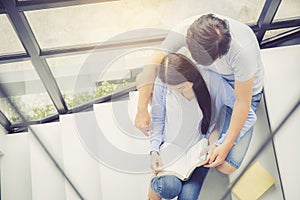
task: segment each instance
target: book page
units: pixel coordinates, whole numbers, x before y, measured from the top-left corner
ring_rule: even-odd
[[[185,164],[188,162],[187,159],[186,155],[184,155],[179,158],[173,163],[170,165],[163,168],[164,171],[159,175],[174,175],[178,177],[183,180],[184,179],[185,179],[187,174],[189,170],[189,165]]]
[[[208,139],[204,138],[197,143],[193,146],[191,147],[187,153],[187,156],[190,163],[189,165],[192,167],[193,166],[198,165],[202,162],[206,160],[207,155],[204,155],[200,157],[199,156],[203,149],[208,146]]]
[[[164,165],[163,169],[164,171],[159,173],[158,176],[167,175],[174,175],[183,180],[187,179],[190,175],[193,170],[202,162],[204,163],[205,160],[207,155],[203,155],[200,159],[199,156],[201,152],[208,144],[208,140],[206,139],[202,139],[194,145],[187,151],[185,151],[182,149],[176,149],[176,145],[169,144],[168,148],[163,151],[161,151],[161,155],[162,161]],[[166,162],[166,160],[171,158],[175,159],[170,162]]]
[[[176,145],[169,143],[164,143],[164,144],[160,151],[160,155],[162,160],[163,166],[162,170],[164,171],[159,174],[160,175],[169,175],[175,173],[178,175],[179,174],[184,174],[188,171],[186,163],[187,163],[187,158],[185,150],[181,148]]]

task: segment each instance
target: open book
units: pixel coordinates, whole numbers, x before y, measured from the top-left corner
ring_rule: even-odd
[[[182,151],[181,155],[179,156],[172,162],[163,166],[162,171],[157,174],[157,176],[172,175],[173,175],[184,181],[189,179],[190,176],[195,169],[199,166],[206,164],[207,160],[207,154],[204,155],[200,157],[199,156],[203,149],[208,146],[208,139],[204,138],[203,138],[189,149],[186,151]],[[165,161],[169,159],[170,161],[171,154],[166,152],[162,151],[160,153],[163,164],[165,164]],[[172,146],[172,147],[167,149],[167,151],[172,151],[173,154],[180,151],[177,146],[177,149]]]

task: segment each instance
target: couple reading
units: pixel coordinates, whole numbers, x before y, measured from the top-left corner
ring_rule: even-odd
[[[263,82],[263,69],[257,41],[251,29],[245,25],[228,18],[224,18],[211,14],[196,16],[185,21],[175,28],[176,33],[171,32],[162,44],[162,48],[171,52],[175,52],[185,45],[188,49],[194,61],[179,53],[166,53],[161,52],[154,54],[149,67],[145,67],[142,73],[138,76],[137,81],[139,96],[138,110],[135,122],[136,126],[145,133],[150,132],[150,144],[151,166],[153,173],[148,198],[154,200],[163,198],[172,199],[176,197],[180,200],[184,199],[197,200],[202,186],[210,167],[214,167],[222,173],[229,174],[235,171],[241,164],[250,143],[256,118],[255,112],[261,99]],[[185,176],[167,173],[166,166],[175,170],[185,170]],[[147,105],[153,89],[151,119],[147,109]],[[175,163],[180,163],[181,168],[174,169]],[[154,84],[144,84],[151,81],[155,80]],[[152,66],[157,63],[157,67]]]

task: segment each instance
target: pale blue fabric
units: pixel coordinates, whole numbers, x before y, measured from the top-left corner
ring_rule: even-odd
[[[220,75],[212,71],[202,68],[198,68],[203,77],[206,83],[211,96],[212,104],[212,118],[210,126],[208,132],[205,137],[209,137],[215,126],[221,111],[224,106],[226,106],[232,109],[235,101],[235,95],[234,90],[228,82]],[[152,134],[150,137],[150,142],[151,146],[150,151],[155,151],[159,152],[160,145],[164,142],[164,131],[166,115],[166,96],[168,88],[159,78],[156,78],[153,91],[153,97],[151,114],[152,116]],[[250,108],[246,121],[239,135],[236,140],[236,144],[240,140],[247,131],[253,126],[256,120],[256,115],[252,108]],[[215,143],[218,145],[222,144],[225,138],[226,137],[222,137]]]

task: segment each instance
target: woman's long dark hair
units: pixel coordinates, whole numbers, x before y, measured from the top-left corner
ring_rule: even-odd
[[[202,134],[206,134],[208,130],[210,124],[211,116],[211,98],[205,82],[201,74],[195,65],[186,57],[180,54],[172,53],[164,57],[162,61],[160,66],[158,75],[162,82],[170,85],[177,85],[187,81],[194,83],[192,88],[196,96],[197,101],[199,106],[202,111],[203,115],[201,126],[201,130]]]

